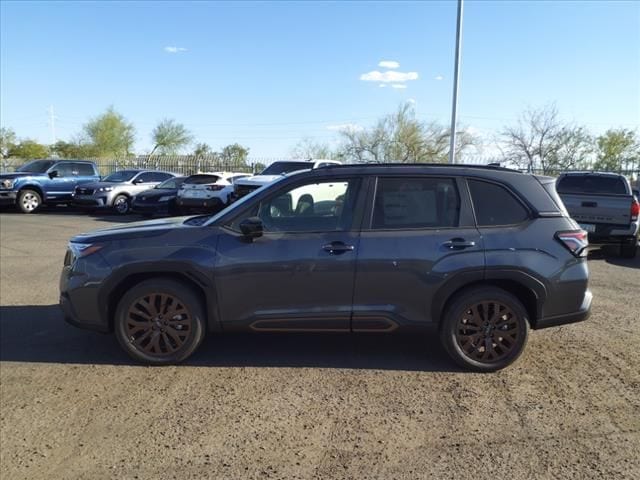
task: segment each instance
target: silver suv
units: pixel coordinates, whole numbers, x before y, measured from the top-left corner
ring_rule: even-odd
[[[153,187],[168,179],[177,176],[172,173],[152,170],[131,169],[114,172],[99,182],[84,184],[75,188],[73,195],[73,204],[82,207],[92,209],[113,208],[118,214],[125,214],[129,212],[131,207],[131,200],[134,195]]]

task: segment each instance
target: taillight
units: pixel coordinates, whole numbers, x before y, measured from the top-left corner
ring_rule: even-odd
[[[218,185],[214,184],[208,186],[207,189],[213,191],[218,191],[223,189],[225,187],[222,185]]]
[[[571,253],[577,257],[584,256],[586,253],[586,249],[588,246],[588,233],[583,230],[575,230],[571,231],[562,231],[556,233],[556,237]]]
[[[640,214],[640,203],[635,199],[632,200],[630,212],[631,220],[634,221],[638,220],[638,218]]]

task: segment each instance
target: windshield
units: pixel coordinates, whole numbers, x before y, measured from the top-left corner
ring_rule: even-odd
[[[134,170],[124,170],[122,171],[114,172],[103,179],[104,182],[119,183],[125,182],[130,180],[139,172]]]
[[[171,178],[163,182],[155,187],[155,189],[177,189],[184,182],[185,178],[183,177],[178,177],[176,178]]]
[[[263,171],[260,175],[278,175],[282,174],[296,171],[309,169],[313,167],[313,163],[309,162],[301,161],[299,162],[274,162]]]
[[[40,173],[44,173],[56,162],[48,160],[38,160],[36,161],[29,162],[23,165],[16,170],[17,172]]]

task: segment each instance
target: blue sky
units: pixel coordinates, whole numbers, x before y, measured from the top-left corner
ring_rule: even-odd
[[[251,148],[251,157],[285,157],[300,138],[308,137],[321,142],[335,142],[337,126],[348,124],[368,125],[406,100],[414,102],[420,118],[448,123],[451,98],[456,2],[354,2],[324,3],[298,2],[231,3],[211,2],[0,2],[0,121],[21,136],[49,143],[51,139],[47,110],[53,104],[57,139],[67,139],[80,131],[83,123],[112,105],[137,126],[137,152],[149,150],[151,128],[162,118],[173,118],[185,124],[198,139],[216,148],[236,141]],[[514,120],[524,108],[555,102],[564,119],[584,124],[596,133],[611,127],[640,127],[640,2],[466,1],[465,6],[459,110],[460,122],[489,137]],[[384,68],[379,65],[380,61],[397,62]]]

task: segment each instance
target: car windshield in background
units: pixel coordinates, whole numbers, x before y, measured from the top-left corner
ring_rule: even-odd
[[[167,180],[160,184],[155,187],[157,189],[177,189],[184,182],[185,178],[171,178]]]
[[[44,173],[56,162],[45,160],[40,160],[36,161],[32,161],[20,167],[16,170],[17,172],[38,173]]]
[[[302,170],[310,169],[314,165],[310,162],[275,162],[266,168],[260,175],[278,175],[292,172]]]
[[[591,175],[568,175],[560,179],[557,188],[558,193],[572,194],[573,193],[578,194],[583,193],[604,194],[623,195],[627,195],[626,187],[623,181],[620,177],[614,177]]]
[[[105,182],[120,183],[128,181],[132,179],[139,171],[132,171],[122,170],[124,171],[115,172],[109,175],[102,180]]]
[[[202,174],[204,175],[193,175],[187,178],[184,182],[186,184],[196,184],[194,185],[203,184],[207,184],[214,183],[219,180],[220,177],[213,175],[208,175]]]

